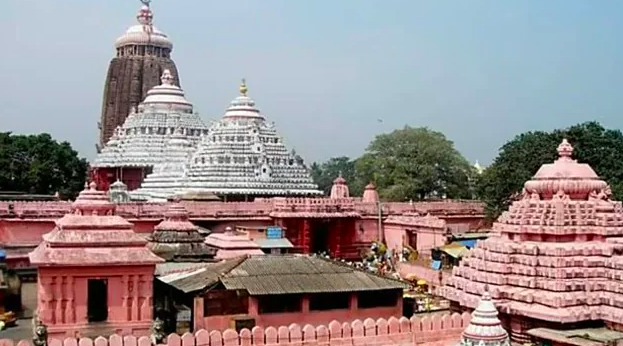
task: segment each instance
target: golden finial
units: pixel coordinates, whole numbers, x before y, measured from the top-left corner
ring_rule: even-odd
[[[247,94],[248,89],[246,83],[246,81],[243,77],[239,90],[242,96],[246,96]]]

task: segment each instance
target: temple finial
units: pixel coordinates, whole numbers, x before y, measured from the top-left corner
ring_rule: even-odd
[[[150,6],[151,0],[140,0],[140,1],[143,5],[138,14],[137,15],[137,19],[140,24],[145,25],[152,25],[153,18],[153,14],[149,6]]]
[[[243,77],[239,90],[241,95],[243,96],[247,96],[248,89],[246,83],[246,81]]]
[[[567,157],[565,158],[569,158],[571,157],[573,152],[573,148],[571,144],[568,142],[566,138],[564,138],[561,143],[558,147],[557,150],[560,158]]]

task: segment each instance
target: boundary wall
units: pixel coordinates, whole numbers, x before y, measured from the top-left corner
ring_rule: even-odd
[[[469,313],[459,314],[455,313],[422,317],[414,316],[410,319],[404,317],[373,320],[368,318],[364,321],[356,320],[350,323],[331,322],[328,326],[301,325],[294,323],[288,326],[272,327],[255,327],[251,330],[244,329],[239,332],[229,329],[222,332],[202,330],[192,333],[186,333],[182,335],[172,334],[165,339],[164,346],[275,346],[279,345],[298,346],[410,346],[423,344],[438,346],[445,346],[457,344],[462,332],[469,323],[471,317]],[[108,338],[100,337],[95,339],[83,338],[50,339],[47,346],[152,346],[152,338],[145,336],[140,337],[113,335]],[[0,339],[0,346],[33,346],[31,340],[22,340],[16,343],[9,339]]]

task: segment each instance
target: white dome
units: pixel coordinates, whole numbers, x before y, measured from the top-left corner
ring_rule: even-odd
[[[137,15],[138,24],[132,26],[120,37],[116,40],[115,47],[118,48],[129,45],[149,45],[172,49],[173,45],[166,34],[156,28],[153,24],[153,14],[149,6],[147,1],[143,1],[144,4]]]
[[[193,109],[192,105],[185,97],[184,91],[179,87],[173,84],[174,78],[169,70],[164,70],[161,80],[162,84],[154,87],[147,92],[146,97],[139,107],[139,110],[143,110],[144,108],[152,106],[156,108],[163,106],[168,109],[174,109],[192,113]]]

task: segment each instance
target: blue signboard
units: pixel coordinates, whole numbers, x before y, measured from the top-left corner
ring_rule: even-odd
[[[266,230],[266,238],[269,239],[279,239],[283,237],[282,235],[282,231],[281,227],[277,226],[268,226]]]

